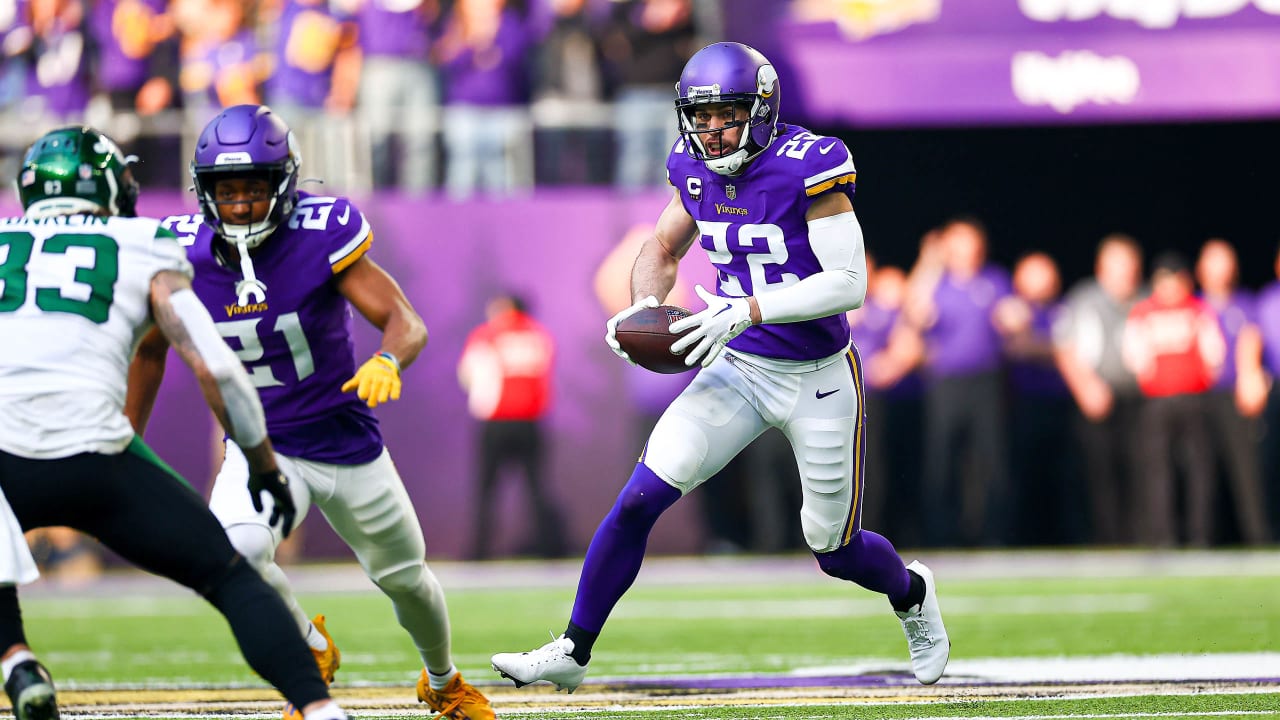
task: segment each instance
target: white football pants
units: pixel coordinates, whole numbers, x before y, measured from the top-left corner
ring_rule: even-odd
[[[451,668],[450,627],[443,589],[425,562],[425,545],[418,517],[388,452],[384,449],[380,457],[368,464],[349,466],[328,464],[276,454],[278,466],[288,479],[297,511],[295,527],[301,524],[311,504],[317,505],[333,529],[350,547],[366,574],[392,601],[398,621],[410,635],[426,667],[439,674]],[[255,512],[247,487],[249,472],[247,461],[235,442],[227,441],[225,458],[211,494],[210,505],[234,545],[282,595],[304,634],[310,621],[298,603],[281,568],[274,561],[275,550],[283,538],[281,531],[268,525],[272,507],[271,498],[264,496],[264,512]]]
[[[707,480],[770,426],[778,427],[792,444],[803,487],[802,526],[807,544],[816,553],[828,552],[845,545],[859,528],[864,484],[865,429],[861,364],[855,349],[846,352],[813,362],[787,362],[727,351],[697,375],[689,386],[674,400],[656,424],[641,460],[665,481],[686,494]]]

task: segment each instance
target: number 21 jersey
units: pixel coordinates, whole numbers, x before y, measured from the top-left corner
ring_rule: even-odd
[[[261,398],[273,447],[283,455],[334,464],[359,464],[375,460],[383,449],[377,418],[354,393],[341,393],[341,385],[355,373],[354,346],[351,334],[352,309],[337,287],[337,276],[367,252],[373,236],[366,218],[345,198],[314,196],[301,191],[295,209],[251,255],[256,278],[266,286],[265,300],[238,306],[236,286],[243,277],[239,262],[225,262],[220,255],[223,242],[198,214],[166,218],[165,222],[185,245],[196,274],[192,285],[230,347],[237,353]]]

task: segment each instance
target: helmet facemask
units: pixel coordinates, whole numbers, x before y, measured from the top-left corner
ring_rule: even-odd
[[[732,175],[740,172],[769,146],[776,136],[780,102],[780,90],[777,72],[764,56],[754,49],[740,43],[722,42],[709,45],[696,53],[686,64],[677,85],[675,105],[679,126],[686,152],[718,175]],[[698,127],[694,114],[705,105],[725,103],[743,107],[747,110],[745,121],[736,120],[714,130]],[[721,132],[734,127],[741,127],[737,148],[715,154],[708,151],[709,132]]]
[[[206,223],[218,236],[237,249],[244,278],[237,285],[238,302],[241,306],[264,301],[266,286],[255,277],[249,250],[260,246],[293,211],[297,198],[297,182],[301,158],[296,139],[286,124],[267,107],[259,105],[238,105],[225,109],[206,126],[197,141],[195,157],[191,165],[194,187]],[[230,203],[217,201],[216,186],[220,180],[245,178],[264,180],[269,188],[268,208],[262,219],[243,224],[231,222],[223,215],[223,207]]]
[[[685,140],[688,152],[718,174],[731,175],[740,171],[743,166],[765,149],[754,142],[751,130],[751,119],[755,116],[759,100],[752,101],[750,96],[722,97],[718,102],[699,101],[677,102],[677,111],[681,133]],[[699,127],[697,114],[709,105],[726,105],[734,110],[734,119],[717,128]],[[735,147],[726,149],[722,146],[719,152],[713,152],[709,147],[710,140],[717,139],[723,144],[725,133],[736,128],[741,130]]]

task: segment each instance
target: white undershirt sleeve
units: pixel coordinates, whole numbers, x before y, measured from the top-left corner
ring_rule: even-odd
[[[836,315],[860,307],[865,299],[867,287],[867,272],[862,230],[853,211],[808,221],[809,242],[823,270],[787,287],[755,295],[763,323],[789,323]]]

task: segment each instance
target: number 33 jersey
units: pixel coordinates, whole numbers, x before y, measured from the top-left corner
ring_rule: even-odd
[[[178,235],[195,270],[193,288],[210,313],[220,333],[241,360],[261,398],[273,447],[280,454],[333,464],[361,464],[378,458],[383,447],[376,417],[353,393],[341,393],[341,385],[355,373],[351,306],[337,288],[337,276],[367,252],[373,237],[366,218],[345,198],[314,196],[301,191],[295,209],[251,255],[255,276],[265,287],[265,299],[242,306],[237,303],[237,284],[244,278],[238,261],[225,262],[225,244],[197,214],[166,218],[163,223]]]
[[[701,245],[718,271],[717,295],[739,297],[764,294],[792,284],[823,269],[809,241],[806,213],[818,197],[828,192],[842,192],[853,198],[856,174],[850,151],[840,139],[815,135],[796,125],[780,125],[777,138],[737,176],[721,176],[687,153],[683,139],[677,141],[667,162],[668,179],[680,196],[684,208],[697,223]],[[849,326],[844,313],[802,322],[751,326],[730,342],[728,347],[745,353],[787,360],[816,360],[844,351],[849,341]]]
[[[135,435],[123,411],[128,368],[137,343],[150,324],[150,290],[152,278],[161,271],[192,272],[180,245],[154,219],[77,216],[42,219],[0,219],[0,409],[0,449],[37,460],[60,458],[83,452],[119,453]]]

